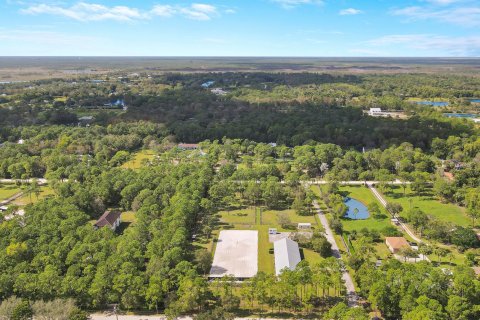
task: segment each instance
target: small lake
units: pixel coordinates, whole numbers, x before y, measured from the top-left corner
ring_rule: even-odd
[[[445,101],[415,101],[416,104],[423,105],[433,106],[437,107],[441,107],[448,106],[449,103]]]
[[[347,218],[355,220],[361,220],[369,218],[370,215],[367,208],[364,204],[357,200],[352,198],[346,197],[344,201],[344,202],[348,208],[347,212],[344,217]],[[358,213],[356,215],[355,212],[355,208],[358,209]]]
[[[446,113],[442,114],[446,117],[453,118],[475,118],[480,116],[476,114],[460,113]]]
[[[468,100],[472,103],[480,103],[480,99],[470,99]]]

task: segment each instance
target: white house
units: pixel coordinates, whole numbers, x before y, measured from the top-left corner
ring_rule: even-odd
[[[370,108],[369,113],[370,116],[378,116],[382,114],[382,112],[381,108]]]

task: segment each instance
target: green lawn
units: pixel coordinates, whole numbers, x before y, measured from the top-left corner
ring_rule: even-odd
[[[153,150],[142,150],[132,155],[132,160],[129,161],[125,163],[121,166],[122,168],[137,169],[142,167],[145,161],[153,160],[155,158],[156,154]]]
[[[425,212],[426,214],[434,216],[442,221],[449,222],[462,226],[471,226],[471,221],[465,213],[465,209],[454,204],[446,204],[441,202],[433,197],[431,189],[427,189],[426,195],[419,196],[412,192],[409,185],[406,189],[406,197],[403,193],[403,189],[399,186],[394,186],[392,190],[384,194],[387,201],[400,203],[403,206],[404,210],[408,210],[410,206],[418,208]]]
[[[364,220],[358,220],[342,219],[342,223],[345,231],[359,230],[363,228],[378,230],[381,230],[388,226],[391,226],[390,218],[391,218],[383,207],[374,196],[371,191],[367,188],[363,186],[343,186],[339,188],[340,192],[346,196],[353,198],[361,202],[367,206],[373,202],[377,203],[384,217],[380,219],[373,218],[372,216]]]
[[[132,223],[136,222],[136,217],[135,212],[131,211],[126,211],[121,214],[121,221],[124,222],[128,223]]]
[[[305,223],[311,223],[313,227],[317,227],[317,222],[314,215],[306,216],[301,216],[296,214],[295,210],[288,209],[290,210],[268,210],[262,212],[261,220],[261,224],[270,226],[275,227],[279,229],[279,231],[283,231],[284,229],[278,224],[278,214],[282,213],[287,215],[293,224],[297,224],[302,222]],[[291,230],[285,230],[286,231],[293,231]]]
[[[5,184],[0,186],[0,200],[4,200],[9,198],[21,191],[16,185],[12,184]]]
[[[31,195],[26,192],[19,198],[13,201],[13,204],[20,206],[24,206],[28,204],[35,203],[42,199],[46,198],[48,196],[52,196],[55,194],[52,188],[47,185],[43,185],[41,186],[40,187],[40,192],[38,196],[33,193]]]
[[[251,225],[256,223],[255,213],[255,209],[253,208],[246,208],[244,209],[224,211],[219,212],[220,217],[220,221],[228,224],[232,224]]]

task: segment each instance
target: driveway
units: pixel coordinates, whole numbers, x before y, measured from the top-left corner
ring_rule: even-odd
[[[317,201],[314,200],[313,204],[318,213],[318,216],[323,227],[325,231],[325,236],[332,246],[333,256],[338,259],[341,259],[341,254],[338,246],[333,235],[333,233],[329,225],[327,218],[320,208]],[[348,305],[351,307],[357,306],[358,297],[356,293],[354,284],[352,279],[350,275],[346,269],[343,273],[342,277],[345,282],[345,285],[347,289],[347,293]]]

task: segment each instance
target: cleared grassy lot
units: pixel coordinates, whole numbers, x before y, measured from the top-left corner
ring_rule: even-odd
[[[256,216],[254,208],[246,208],[244,209],[232,210],[219,212],[220,217],[220,221],[228,224],[232,224],[251,225],[256,223]]]
[[[271,210],[263,211],[261,215],[261,225],[267,225],[278,228],[280,232],[285,230],[278,224],[278,219],[279,215],[286,215],[290,220],[293,224],[304,223],[311,223],[312,227],[316,227],[317,222],[313,215],[307,216],[301,216],[297,214],[294,210],[288,209],[290,210]],[[284,231],[289,231],[288,229]]]
[[[429,187],[424,194],[420,196],[415,193],[407,186],[405,195],[404,197],[403,189],[399,186],[394,186],[391,191],[384,193],[384,195],[387,201],[400,203],[405,210],[408,210],[412,205],[412,208],[418,208],[426,213],[426,214],[434,216],[442,221],[449,222],[462,226],[471,226],[471,221],[465,213],[465,209],[454,204],[450,204],[442,203],[433,196],[432,190]]]
[[[0,186],[0,201],[3,200],[7,199],[20,192],[21,190],[16,185],[12,184],[3,184],[1,185]]]
[[[145,161],[149,161],[154,159],[156,155],[157,155],[155,151],[151,150],[142,150],[132,155],[132,160],[128,161],[121,166],[122,168],[137,169],[142,167]]]
[[[54,196],[55,194],[52,188],[47,185],[43,185],[39,187],[40,191],[38,195],[38,196],[34,193],[28,194],[30,193],[26,192],[19,198],[13,201],[13,204],[20,206],[24,206],[30,204],[38,202],[40,200],[45,198],[49,196]]]

